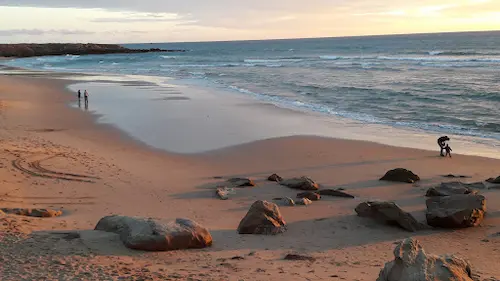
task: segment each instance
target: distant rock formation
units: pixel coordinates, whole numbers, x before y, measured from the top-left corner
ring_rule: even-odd
[[[18,58],[40,56],[74,55],[87,55],[127,53],[137,53],[160,52],[185,52],[185,50],[165,50],[156,48],[146,49],[131,49],[115,44],[69,44],[51,43],[49,44],[0,44],[0,57],[11,57]]]

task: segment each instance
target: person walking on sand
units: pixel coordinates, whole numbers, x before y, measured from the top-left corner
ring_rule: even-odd
[[[446,152],[446,156],[449,156],[450,158],[452,157],[451,154],[452,149],[451,148],[447,143],[445,147],[446,148],[444,148]]]
[[[89,95],[86,89],[84,92],[84,97],[85,105],[88,106],[88,99]]]
[[[451,139],[447,136],[444,136],[440,137],[437,141],[437,142],[440,148],[440,156],[444,157],[445,156],[443,152],[445,149],[446,144],[445,142],[450,140]]]

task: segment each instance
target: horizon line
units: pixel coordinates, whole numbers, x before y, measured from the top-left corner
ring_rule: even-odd
[[[239,42],[247,42],[270,41],[277,41],[296,40],[319,39],[333,39],[352,38],[375,37],[389,37],[394,36],[417,35],[429,35],[450,34],[473,33],[481,33],[500,32],[500,28],[496,30],[480,30],[458,31],[427,32],[405,33],[379,34],[352,35],[338,36],[331,36],[309,37],[282,38],[258,39],[250,39],[228,40],[217,40],[195,41],[187,41],[165,42],[145,42],[123,43],[113,43],[120,45],[145,44],[163,44],[170,43],[174,44],[191,43],[216,43]]]

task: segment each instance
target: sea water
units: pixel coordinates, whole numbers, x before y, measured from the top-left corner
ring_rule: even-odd
[[[187,43],[131,44],[125,46],[131,48],[185,49],[183,53],[158,53],[44,57],[20,59],[8,62],[10,66],[65,72],[80,72],[103,73],[166,77],[188,81],[200,81],[205,87],[224,88],[237,94],[271,102],[280,106],[345,118],[368,124],[386,125],[394,127],[422,130],[433,133],[471,137],[485,144],[496,144],[500,138],[500,32],[462,33],[406,35],[333,38],[254,41]]]

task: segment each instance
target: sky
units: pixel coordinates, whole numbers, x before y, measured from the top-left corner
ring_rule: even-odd
[[[500,0],[253,0],[249,1],[227,0],[0,0],[0,43],[90,42],[101,43],[177,42],[321,37],[440,32],[500,30]]]

